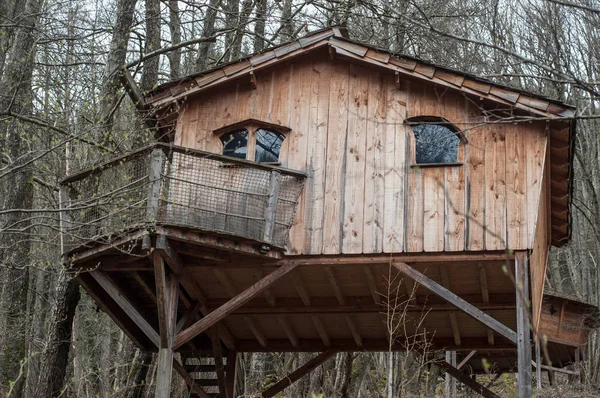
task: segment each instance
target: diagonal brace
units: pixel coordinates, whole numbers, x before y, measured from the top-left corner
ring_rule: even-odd
[[[280,267],[221,306],[178,334],[174,348],[177,349],[209,328],[246,303],[254,297],[262,292],[274,283],[295,269],[299,264],[291,262]]]
[[[269,398],[274,396],[313,370],[336,354],[336,351],[332,350],[328,350],[323,352],[278,382],[266,390],[260,395],[264,398]]]
[[[472,379],[466,374],[462,372],[456,368],[446,361],[443,360],[436,363],[444,370],[444,371],[470,388],[470,389],[486,398],[500,398],[499,396],[481,384],[476,381]]]
[[[479,309],[421,273],[407,264],[400,262],[394,262],[393,265],[401,272],[420,284],[440,297],[482,323],[508,339],[512,342],[516,344],[517,340],[517,336],[515,332],[494,318],[485,313]]]

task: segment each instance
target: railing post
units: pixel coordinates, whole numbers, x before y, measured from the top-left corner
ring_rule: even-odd
[[[269,194],[265,211],[265,225],[263,237],[263,241],[267,242],[271,242],[273,237],[273,233],[275,222],[275,218],[277,203],[279,195],[280,185],[282,176],[279,171],[271,171],[270,181]]]
[[[150,156],[150,160],[148,174],[149,181],[147,207],[146,220],[151,223],[156,222],[158,218],[160,195],[162,180],[161,175],[166,157],[162,148],[158,147],[159,148],[154,148]]]
[[[67,245],[65,241],[67,237],[68,223],[69,225],[70,219],[68,209],[70,206],[69,189],[69,185],[61,185],[59,192],[59,207],[60,211],[59,214],[60,232],[61,234],[60,239],[61,251],[61,255],[65,255]],[[67,258],[63,258],[61,261],[66,262]]]

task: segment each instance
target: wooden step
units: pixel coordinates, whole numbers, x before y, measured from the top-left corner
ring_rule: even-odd
[[[218,386],[218,380],[216,379],[195,379],[195,383],[199,386],[203,387],[212,386]]]
[[[216,370],[214,363],[213,365],[185,365],[184,367],[187,372],[203,372],[201,373],[215,372]]]

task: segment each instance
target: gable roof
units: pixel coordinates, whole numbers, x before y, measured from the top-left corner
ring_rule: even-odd
[[[331,53],[348,60],[390,70],[401,76],[420,80],[454,89],[473,96],[501,104],[539,118],[563,123],[565,128],[552,130],[550,135],[552,244],[559,247],[570,239],[571,219],[569,210],[572,194],[572,174],[573,144],[575,128],[575,107],[538,95],[492,82],[473,75],[437,65],[412,57],[394,54],[349,39],[345,28],[333,27],[313,32],[301,38],[266,50],[260,53],[161,85],[144,97],[142,107],[151,109],[159,115],[159,124],[169,125],[177,116],[180,106],[184,101],[199,95],[204,91],[242,77],[252,79],[257,72],[296,57],[301,56],[320,48],[328,48]]]

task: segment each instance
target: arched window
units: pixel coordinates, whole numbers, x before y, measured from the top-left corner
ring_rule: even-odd
[[[409,119],[408,122],[414,134],[415,139],[414,156],[414,160],[417,165],[436,164],[454,164],[462,161],[459,150],[461,142],[465,142],[464,137],[457,128],[445,119],[437,117],[421,117]]]
[[[220,134],[220,140],[223,146],[223,155],[254,161],[261,163],[280,164],[280,152],[286,136],[281,132],[288,132],[289,128],[258,121],[253,119],[249,119],[241,122],[215,130],[215,134]]]
[[[246,159],[247,148],[248,144],[248,132],[245,128],[240,130],[234,131],[227,133],[223,134],[220,138],[223,145],[223,155],[230,156],[242,159]]]
[[[275,163],[279,162],[279,156],[282,144],[285,138],[284,135],[277,132],[262,128],[256,130],[256,146],[255,161],[261,163]]]

